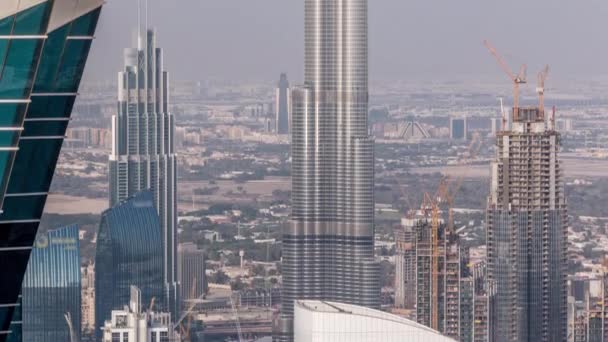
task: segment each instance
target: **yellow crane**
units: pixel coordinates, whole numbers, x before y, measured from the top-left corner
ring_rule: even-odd
[[[494,57],[503,71],[506,73],[513,83],[513,91],[514,95],[513,104],[513,114],[515,119],[519,118],[518,117],[519,108],[520,88],[520,84],[527,84],[527,78],[526,74],[527,70],[527,66],[524,64],[521,66],[518,74],[515,74],[510,68],[506,62],[498,52],[488,40],[484,40],[484,45],[490,52]],[[506,127],[506,119],[503,115],[503,129],[507,128]]]

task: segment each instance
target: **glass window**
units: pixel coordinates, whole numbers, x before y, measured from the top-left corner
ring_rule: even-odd
[[[35,240],[38,223],[0,223],[0,247],[19,246],[31,246],[33,241]]]
[[[37,35],[44,34],[46,29],[48,17],[48,1],[33,7],[21,12],[16,15],[15,24],[13,32],[13,35]]]
[[[34,92],[54,92],[55,82],[62,54],[65,46],[69,25],[66,25],[50,33],[44,45],[44,48],[40,62],[34,87]]]
[[[0,127],[21,127],[23,119],[25,115],[25,111],[27,107],[27,104],[21,103],[0,103]]]
[[[17,302],[20,291],[24,273],[25,273],[29,257],[30,251],[28,250],[19,251],[3,252],[0,258],[0,269],[2,269],[3,275],[2,281],[0,283],[0,304],[12,304]],[[10,323],[8,322],[0,322],[0,324]]]
[[[15,197],[6,197],[3,206],[3,212],[0,216],[0,221],[30,220],[33,219],[38,219],[41,217],[44,206],[44,196],[19,196]]]
[[[5,152],[0,152],[0,191],[0,195],[4,195],[3,191],[6,189],[6,185],[8,181],[9,175],[9,168],[12,164],[15,156],[15,152],[3,151]]]
[[[39,54],[39,50],[41,46],[41,40],[33,39],[19,39],[15,40],[11,40],[8,49],[5,61],[0,78],[0,99],[21,99],[25,97],[31,88]]]
[[[76,92],[78,88],[84,69],[90,48],[91,44],[91,40],[67,40],[59,70],[56,79],[56,92]]]
[[[18,143],[18,132],[16,131],[0,131],[0,147],[16,147]]]
[[[99,8],[81,17],[74,21],[71,27],[70,36],[92,36],[94,33],[101,9]]]
[[[120,333],[112,333],[112,342],[121,342],[121,338]]]
[[[15,161],[12,172],[14,174],[22,175],[19,177],[12,177],[8,188],[10,193],[48,192],[62,143],[63,139],[53,139],[51,140],[21,140],[19,144],[20,149]]]
[[[68,122],[66,121],[31,121],[24,124],[24,130],[22,136],[26,137],[29,136],[64,136]],[[0,146],[2,146],[2,139],[0,134]]]
[[[14,16],[11,16],[0,20],[0,35],[11,35],[12,30],[14,22]]]
[[[58,118],[69,117],[75,101],[76,96],[32,96],[27,114],[27,118]]]

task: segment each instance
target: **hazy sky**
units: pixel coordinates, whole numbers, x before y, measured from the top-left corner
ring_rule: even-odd
[[[491,75],[503,76],[481,42],[488,38],[511,63],[514,70],[523,62],[529,63],[529,73],[535,73],[546,63],[551,64],[553,76],[560,79],[608,75],[608,0],[369,0],[370,14],[370,71],[372,80],[397,79],[443,80],[452,78],[469,79]],[[166,67],[176,79],[203,80],[208,78],[244,80],[275,80],[281,71],[287,71],[292,81],[301,82],[303,66],[303,0],[150,0],[150,26],[157,27],[159,44],[165,49]],[[113,80],[122,66],[122,49],[131,44],[131,32],[137,20],[137,0],[107,0],[87,69],[87,78]]]

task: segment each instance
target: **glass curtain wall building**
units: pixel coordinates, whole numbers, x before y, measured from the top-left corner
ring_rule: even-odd
[[[111,318],[111,310],[119,310],[129,303],[131,286],[136,286],[141,290],[143,303],[147,306],[151,304],[152,298],[159,300],[163,298],[163,253],[160,223],[152,192],[144,191],[137,194],[103,213],[98,233],[95,263],[96,267],[95,274],[95,307],[96,334],[98,339],[102,339],[102,330],[105,321]],[[164,304],[160,302],[155,307],[162,311]]]
[[[295,300],[305,299],[328,300],[370,307],[380,307],[379,267],[374,257],[374,140],[369,134],[368,115],[368,41],[367,0],[305,0],[305,85],[292,90],[292,209],[291,222],[283,234],[283,318],[276,329],[283,331],[276,339],[289,339]]]
[[[81,308],[81,287],[79,230],[77,226],[71,226],[40,234],[32,251],[22,287],[22,295],[23,341],[51,342],[64,341],[70,341],[70,330],[65,315],[69,313],[75,340],[80,340]]]
[[[178,267],[179,265],[178,271],[180,286],[181,311],[183,312],[189,310],[189,300],[195,300],[200,299],[207,290],[206,267],[205,251],[198,249],[197,245],[193,243],[184,243],[179,245],[178,252],[179,260]]]
[[[109,159],[110,191],[110,203],[111,207],[142,190],[151,190],[160,220],[163,240],[165,295],[171,313],[175,315],[177,311],[177,260],[176,229],[177,223],[176,180],[176,158],[174,146],[174,117],[169,112],[169,76],[163,65],[163,50],[156,47],[156,36],[154,30],[148,30],[144,36],[138,38],[138,47],[125,50],[125,70],[118,75],[118,114],[112,117],[112,130],[113,134],[112,153]]]
[[[0,341],[4,341],[13,333],[11,339],[20,339],[21,317],[12,315],[16,308],[19,313],[19,294],[33,244],[59,154],[95,31],[103,0],[1,0],[0,5],[0,128],[0,199],[2,203],[2,213],[0,217],[0,309]]]

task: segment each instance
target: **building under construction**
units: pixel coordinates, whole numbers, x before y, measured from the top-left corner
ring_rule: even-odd
[[[457,235],[448,231],[445,223],[440,223],[437,228],[437,241],[433,237],[434,232],[432,220],[421,219],[416,221],[414,228],[415,259],[416,273],[416,316],[417,322],[441,332],[447,336],[460,340],[460,284],[461,268],[467,265]]]
[[[562,165],[559,159],[560,135],[545,121],[544,114],[539,108],[514,108],[512,115],[511,127],[498,133],[496,143],[497,156],[492,165],[491,193],[488,200],[487,221],[488,276],[496,285],[496,302],[490,308],[490,315],[494,318],[493,341],[565,341],[567,332],[567,214],[564,194]]]
[[[512,81],[514,92],[513,105],[509,121],[503,111],[502,130],[496,134],[496,157],[491,166],[491,188],[487,206],[487,263],[488,279],[495,287],[495,295],[489,306],[489,318],[492,322],[491,342],[555,342],[567,340],[567,232],[568,219],[563,181],[563,168],[559,158],[560,135],[555,128],[555,111],[546,116],[544,105],[544,86],[549,70],[548,66],[538,74],[537,92],[539,97],[539,107],[521,107],[519,101],[519,86],[527,82],[525,64],[516,76],[492,45],[486,41],[486,46]]]

